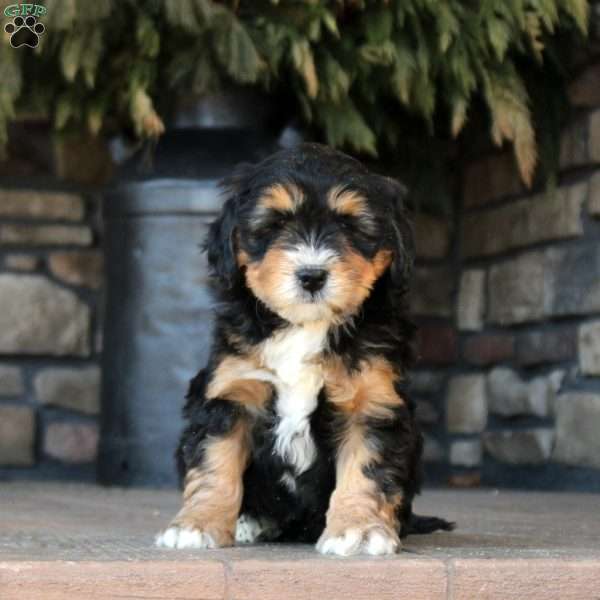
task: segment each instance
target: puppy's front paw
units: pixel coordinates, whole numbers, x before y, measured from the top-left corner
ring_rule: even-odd
[[[332,532],[326,529],[318,541],[316,547],[319,553],[346,556],[359,554],[380,555],[386,555],[393,554],[399,551],[401,545],[398,536],[387,528],[376,525],[368,528],[349,528],[341,532]]]
[[[179,549],[190,548],[215,548],[219,546],[210,534],[195,528],[172,526],[156,536],[155,541],[156,546],[164,548],[175,548]]]

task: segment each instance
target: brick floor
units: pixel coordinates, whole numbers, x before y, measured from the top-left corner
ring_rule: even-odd
[[[348,558],[320,557],[311,547],[266,545],[211,551],[167,551],[152,547],[153,537],[178,507],[178,494],[168,491],[106,489],[92,486],[27,483],[0,483],[0,600],[31,600],[129,598],[269,600],[307,599],[328,600],[438,600],[536,600],[600,600],[600,496],[589,495],[478,491],[427,491],[417,504],[417,512],[440,515],[457,521],[457,531],[407,538],[402,554],[387,558]]]

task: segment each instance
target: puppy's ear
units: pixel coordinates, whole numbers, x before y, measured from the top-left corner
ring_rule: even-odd
[[[247,183],[251,169],[251,165],[239,165],[231,176],[223,181],[221,185],[227,197],[220,214],[211,225],[204,245],[212,275],[227,289],[231,288],[240,275],[240,270],[236,258],[236,232],[239,221],[240,208],[247,190]]]
[[[412,225],[409,219],[405,201],[408,193],[406,187],[396,180],[381,176],[382,185],[392,210],[388,238],[393,254],[393,258],[390,268],[390,272],[393,284],[396,288],[406,289],[413,269],[415,254],[414,238]]]
[[[218,218],[211,224],[204,247],[206,252],[211,272],[225,288],[231,288],[238,274],[238,267],[235,256],[235,230],[237,222],[237,198],[233,197],[227,200]]]

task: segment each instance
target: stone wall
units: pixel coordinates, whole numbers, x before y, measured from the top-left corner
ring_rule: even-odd
[[[441,473],[430,473],[434,478],[444,477],[443,465],[447,462],[447,448],[444,421],[444,410],[442,398],[449,374],[457,358],[457,337],[454,321],[454,301],[456,293],[456,275],[453,264],[453,248],[454,230],[451,217],[417,214],[414,224],[417,256],[413,279],[411,305],[412,314],[419,327],[417,343],[418,347],[419,367],[413,374],[411,384],[413,397],[417,405],[417,416],[425,434],[424,452],[429,471],[434,471],[442,466]]]
[[[451,254],[444,264],[417,270],[415,311],[436,320],[422,329],[422,362],[413,385],[418,400],[425,399],[426,431],[436,440],[428,458],[442,457],[437,462],[455,485],[500,485],[600,489],[600,264],[600,65],[588,67],[573,84],[570,95],[577,112],[562,136],[559,181],[553,189],[528,191],[521,184],[511,156],[504,153],[477,159],[465,166],[462,197],[456,219]],[[427,231],[421,245],[433,234]]]
[[[600,490],[600,311],[600,86],[600,66],[591,66],[574,82],[570,96],[578,111],[562,136],[559,182],[551,191],[524,189],[509,153],[491,154],[465,164],[462,193],[452,217],[418,215],[416,221],[417,257],[411,307],[420,327],[418,340],[419,362],[412,378],[412,392],[426,437],[425,456],[429,479],[465,486],[484,484],[555,488],[574,487]],[[22,153],[0,176],[17,173],[0,184],[0,477],[93,477],[98,435],[102,287],[101,229],[96,194],[71,191],[93,183],[100,155],[92,153],[87,165],[85,152],[48,151],[49,159],[30,161],[25,141],[37,139],[29,130],[18,145]],[[36,171],[38,163],[46,165],[42,178]],[[58,156],[68,155],[72,159],[59,161]]]
[[[100,314],[102,282],[102,254],[98,247],[98,229],[97,202],[80,194],[61,190],[51,191],[47,184],[37,189],[0,186],[0,476],[66,476],[93,477],[98,438],[99,392]]]

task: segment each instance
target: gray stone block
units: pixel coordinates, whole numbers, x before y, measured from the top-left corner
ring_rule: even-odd
[[[24,385],[21,370],[17,367],[14,366],[0,365],[0,396],[18,396],[24,393]]]
[[[517,347],[517,362],[522,365],[529,366],[547,363],[560,362],[573,359],[576,355],[577,337],[575,328],[570,326],[564,326],[559,328],[553,328],[549,330],[533,331],[523,333],[518,336]]]
[[[536,429],[492,432],[486,432],[483,437],[485,450],[498,461],[518,465],[532,465],[546,463],[551,455],[554,436],[553,429],[543,428]]]
[[[459,440],[451,442],[450,451],[450,463],[454,466],[466,467],[470,468],[475,467],[480,465],[482,456],[482,447],[480,439],[474,440]]]
[[[553,455],[553,459],[559,462],[577,466],[588,466],[600,469],[600,394],[580,392],[571,392],[560,395],[555,403],[556,421],[556,443]]]
[[[5,257],[4,262],[4,266],[8,269],[16,271],[23,271],[27,272],[34,271],[40,263],[39,257],[33,255],[23,254],[10,254]]]
[[[35,376],[34,385],[36,396],[41,403],[60,407],[91,415],[100,413],[99,389],[100,385],[100,369],[94,366],[78,369],[56,368],[42,370]]]
[[[585,245],[567,248],[546,250],[546,274],[548,282],[548,291],[550,302],[545,313],[549,316],[564,316],[593,313],[600,310],[600,243],[589,243]]]
[[[452,378],[449,383],[447,397],[447,428],[450,433],[479,433],[485,429],[488,411],[486,394],[485,377],[481,375],[460,375]]]
[[[34,453],[35,431],[35,416],[32,407],[4,405],[0,407],[0,466],[31,466],[35,463]]]
[[[423,460],[426,462],[437,462],[444,461],[446,457],[444,450],[439,441],[432,437],[425,435],[424,437]]]
[[[582,373],[586,375],[600,375],[600,321],[595,321],[581,324],[578,333],[578,342],[579,364]]]
[[[50,457],[65,463],[78,464],[91,463],[96,459],[98,446],[99,434],[97,425],[85,423],[67,423],[55,422],[48,425],[45,432],[43,445],[44,453]]]
[[[444,381],[445,375],[442,371],[438,370],[434,371],[424,370],[416,370],[410,374],[410,390],[417,393],[429,393],[438,391],[441,387]]]
[[[7,246],[19,245],[30,246],[42,246],[65,245],[86,246],[91,244],[92,240],[92,233],[89,227],[81,225],[39,225],[9,224],[5,223],[0,226],[0,245]]]
[[[471,269],[463,272],[461,276],[456,310],[458,328],[462,330],[478,330],[483,327],[485,306],[485,271],[481,269]]]
[[[544,417],[549,415],[557,393],[562,383],[565,373],[558,370],[547,376],[537,377],[527,382],[523,381],[516,372],[509,368],[503,367],[493,368],[488,377],[488,389],[489,409],[491,413],[507,417],[523,415],[529,415]]]
[[[438,422],[440,417],[439,411],[436,408],[431,402],[424,400],[420,399],[416,399],[416,412],[415,412],[417,420],[421,423],[425,425],[432,425]]]
[[[552,192],[524,198],[504,206],[481,213],[465,215],[463,220],[461,249],[464,256],[471,257],[496,254],[512,249],[531,245],[544,241],[564,239],[583,235],[583,226],[581,218],[582,208],[588,194],[588,183],[584,182],[560,188]]]
[[[588,210],[591,215],[595,217],[600,217],[600,172],[596,172],[589,180],[589,184],[590,188],[588,204]]]
[[[505,261],[490,268],[488,283],[488,317],[490,322],[505,325],[540,320],[547,317],[575,315],[592,313],[600,310],[600,245],[595,241],[576,246],[559,248],[550,248],[544,251],[529,252],[514,259]]]
[[[3,274],[0,277],[0,354],[26,354],[37,355],[42,354],[83,356],[90,353],[90,309],[72,293],[37,275],[25,275]]]
[[[453,312],[454,273],[452,269],[445,267],[420,267],[414,270],[411,297],[411,309],[413,314],[423,316],[451,317]]]
[[[544,305],[546,288],[545,281],[546,270],[544,252],[532,252],[515,259],[503,262],[490,268],[488,283],[488,318],[491,322],[503,325],[541,319],[545,313]]]
[[[80,196],[70,193],[33,190],[5,190],[0,190],[0,217],[35,219],[59,220],[80,220],[84,214],[84,204]]]

